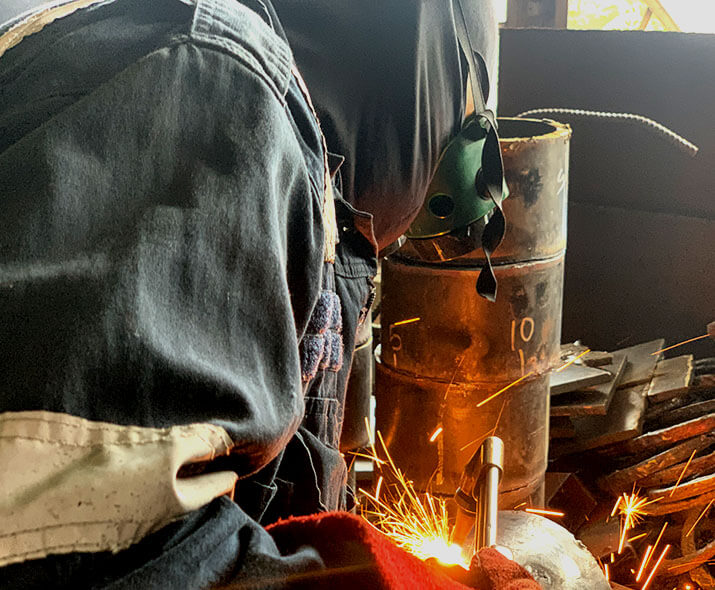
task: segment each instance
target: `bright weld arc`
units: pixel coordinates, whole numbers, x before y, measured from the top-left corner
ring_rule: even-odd
[[[516,380],[489,397],[482,401],[475,406],[478,408],[484,405],[498,396],[509,389],[530,376],[535,373],[531,370],[530,372]]]
[[[649,576],[646,580],[641,590],[646,590],[650,582],[653,578],[658,568],[662,562],[665,556],[670,548],[670,545],[666,545],[654,566]]]
[[[434,432],[431,436],[429,440],[430,442],[434,442],[437,438],[443,431],[443,427],[439,426]]]
[[[676,344],[651,353],[651,356],[670,350],[683,345],[709,337],[709,334],[705,334],[700,336],[686,340]]]
[[[557,369],[555,369],[555,372],[560,372],[587,354],[592,351],[590,349],[586,349],[586,350],[575,357]]]
[[[558,511],[544,510],[540,509],[526,508],[525,512],[542,515],[549,515],[553,516],[562,517],[566,515],[562,512]]]
[[[672,497],[673,494],[677,488],[681,481],[685,473],[693,458],[697,451],[697,449],[692,451],[692,453],[689,459],[683,469],[675,485],[672,489],[668,497]]]
[[[689,536],[694,530],[699,521],[701,520],[715,501],[715,499],[712,499],[707,505],[688,531],[685,536]]]

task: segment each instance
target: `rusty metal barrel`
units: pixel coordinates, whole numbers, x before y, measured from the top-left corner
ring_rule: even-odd
[[[505,443],[504,473],[500,493],[500,508],[511,508],[521,503],[541,504],[548,449],[549,372],[559,359],[566,229],[569,127],[551,120],[498,119],[509,198],[503,202],[507,226],[506,237],[492,259],[499,287],[495,304],[477,295],[475,284],[484,261],[481,250],[447,263],[433,264],[422,262],[408,244],[382,264],[381,339],[376,356],[376,423],[396,464],[414,481],[416,489],[447,496],[456,492],[462,470],[485,437],[495,434]]]

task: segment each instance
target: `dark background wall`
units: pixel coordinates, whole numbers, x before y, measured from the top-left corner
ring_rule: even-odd
[[[627,123],[555,115],[551,117],[573,126],[569,197],[569,232],[565,284],[563,334],[564,341],[580,338],[593,348],[610,349],[662,336],[669,344],[705,333],[705,324],[715,319],[715,35],[627,31],[580,31],[533,29],[502,29],[499,94],[500,116],[510,116],[531,108],[560,107],[638,113],[662,122],[700,147],[700,151],[694,159],[650,131]],[[672,355],[692,352],[700,356],[715,356],[715,343],[702,341],[674,351]]]

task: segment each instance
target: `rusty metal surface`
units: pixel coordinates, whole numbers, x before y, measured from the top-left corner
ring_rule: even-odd
[[[708,414],[715,413],[715,399],[711,399],[706,401],[702,401],[687,405],[671,410],[648,423],[648,430],[652,430],[656,428],[663,428],[685,422]]]
[[[382,329],[381,338],[383,362],[399,370],[447,382],[451,381],[493,383],[513,381],[529,371],[541,374],[550,370],[559,360],[561,285],[563,274],[563,256],[550,260],[493,267],[499,286],[499,296],[494,304],[480,297],[474,287],[480,269],[419,265],[395,258],[384,259],[382,270]],[[402,320],[421,318],[413,323],[398,325]]]
[[[652,403],[658,403],[685,393],[692,382],[694,372],[693,361],[693,355],[684,355],[673,358],[661,360],[657,363],[655,373],[653,376],[648,393],[648,400]]]
[[[644,427],[646,431],[654,430],[668,423],[674,411],[704,402],[715,400],[715,387],[709,387],[691,386],[687,393],[657,404],[649,404],[645,417],[645,423]]]
[[[593,555],[600,558],[618,550],[620,534],[620,525],[618,519],[606,519],[608,511],[600,518],[592,517],[576,532],[576,536],[589,550]]]
[[[572,364],[559,371],[555,371],[550,374],[550,392],[551,396],[557,396],[561,394],[569,393],[587,387],[606,383],[612,380],[612,375],[603,368],[596,368],[579,364]]]
[[[548,437],[549,371],[559,363],[561,331],[560,325],[566,229],[569,127],[554,122],[517,119],[499,121],[502,151],[510,194],[503,204],[508,226],[505,239],[492,258],[499,289],[495,304],[478,297],[475,287],[484,259],[480,252],[442,264],[423,264],[409,249],[409,245],[382,262],[381,351],[376,373],[377,425],[396,461],[419,488],[451,496],[456,490],[462,468],[483,438],[493,433],[503,439],[507,450],[500,497],[500,507],[510,507],[528,499],[534,506],[542,503]],[[522,380],[492,400],[488,398],[518,380]],[[429,437],[441,427],[441,434],[432,442]]]
[[[616,471],[602,477],[598,481],[598,486],[617,495],[634,483],[640,487],[650,487],[645,482],[647,477],[655,475],[672,466],[680,464],[689,458],[693,452],[697,452],[707,448],[715,442],[715,434],[707,434],[686,441],[653,456],[645,460]],[[675,475],[676,481],[685,466],[681,465],[679,473]]]
[[[573,423],[568,416],[554,416],[552,415],[549,422],[550,426],[549,433],[550,431],[550,438],[572,438],[576,433]]]
[[[715,493],[715,474],[708,474],[686,481],[680,482],[679,484],[662,488],[654,488],[647,491],[648,498],[659,498],[674,502],[685,500],[698,496]]]
[[[647,389],[647,384],[641,384],[632,387],[621,389],[616,392],[606,415],[598,416],[578,417],[573,419],[576,434],[574,440],[552,445],[551,454],[554,458],[565,455],[601,447],[636,437],[641,433],[646,404],[645,397]]]
[[[546,472],[546,504],[548,508],[561,511],[565,514],[559,521],[564,527],[573,532],[586,522],[598,503],[593,495],[576,474],[572,473],[560,473]]]
[[[696,474],[706,474],[715,472],[715,449],[711,452],[701,456],[696,455],[686,468],[687,460],[652,474],[639,480],[639,486],[644,488],[674,484],[682,477],[688,478]]]
[[[690,438],[715,431],[715,412],[700,417],[662,429],[648,432],[605,450],[604,454],[608,456],[621,455],[637,455],[644,452],[656,452],[669,447],[674,443]]]
[[[715,490],[705,494],[699,495],[683,500],[668,502],[661,501],[648,505],[648,514],[654,516],[665,515],[692,509],[698,506],[702,508],[715,498]]]
[[[661,338],[652,341],[636,345],[616,351],[616,352],[625,354],[628,359],[625,372],[620,385],[622,387],[629,387],[643,383],[649,383],[655,371],[657,363],[662,357],[662,353],[656,353],[664,347],[665,340]]]
[[[485,387],[473,383],[443,382],[395,371],[378,358],[376,368],[376,422],[396,463],[413,481],[417,490],[430,490],[434,493],[452,495],[458,487],[462,470],[481,442],[492,433],[503,439],[506,450],[500,496],[500,508],[509,508],[531,498],[536,506],[544,499],[539,497],[546,465],[547,438],[546,417],[548,410],[548,399],[544,394],[547,376],[538,377],[513,387],[494,400],[478,408],[477,404],[499,389],[498,383]],[[429,438],[440,426],[444,429],[432,443]]]
[[[588,366],[598,367],[609,364],[613,362],[613,357],[612,353],[604,351],[597,351],[591,350],[583,344],[574,342],[561,345],[561,361],[565,363],[575,356],[580,356],[580,362]]]
[[[606,415],[625,369],[626,357],[621,353],[612,357],[611,363],[599,367],[611,373],[611,378],[607,383],[577,391],[552,399],[550,412],[552,417],[559,416]]]
[[[715,579],[706,563],[715,556],[715,526],[713,526],[713,519],[701,519],[700,524],[696,524],[700,515],[700,510],[692,509],[687,515],[681,534],[681,552],[690,560],[686,563],[698,565],[689,571],[690,578],[704,590],[715,590]],[[703,529],[705,544],[699,548],[696,544],[699,529]],[[687,534],[693,526],[695,527],[691,534]]]

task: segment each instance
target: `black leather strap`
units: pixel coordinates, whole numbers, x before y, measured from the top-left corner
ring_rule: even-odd
[[[506,228],[506,222],[501,206],[504,179],[503,164],[494,114],[486,108],[486,98],[489,92],[488,72],[485,61],[472,42],[470,35],[470,25],[461,0],[455,0],[454,8],[455,20],[455,28],[460,46],[467,62],[471,79],[472,94],[477,118],[486,131],[487,135],[482,156],[482,173],[486,192],[483,196],[491,199],[495,207],[493,212],[482,233],[482,246],[486,261],[477,280],[476,289],[480,295],[491,301],[496,301],[497,283],[491,263],[491,256],[503,239]]]

